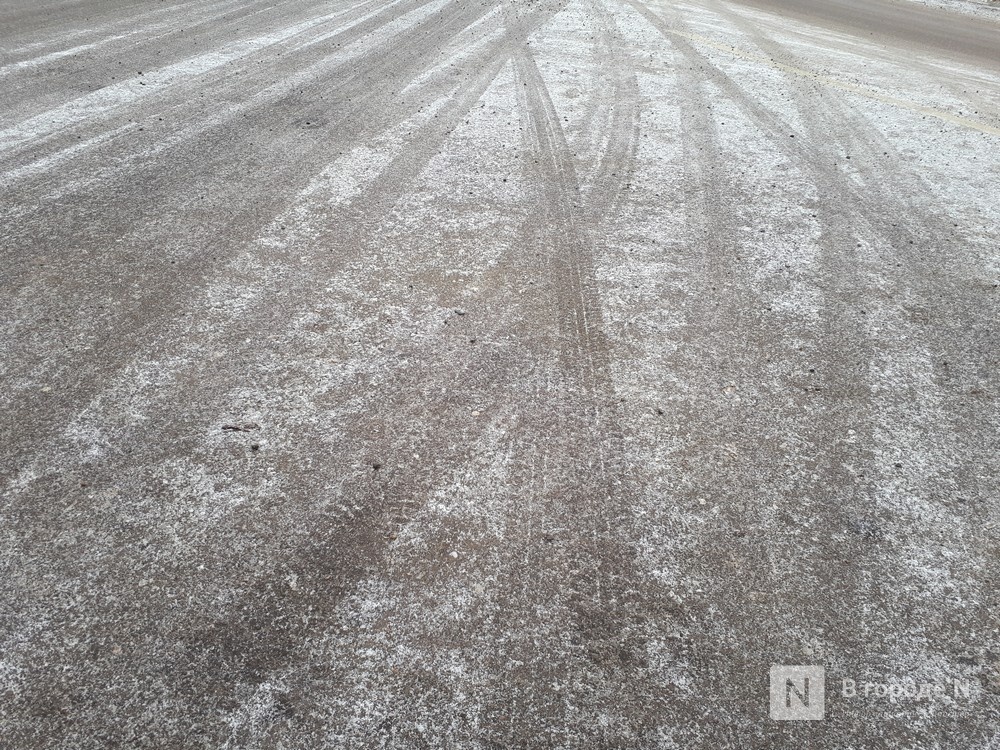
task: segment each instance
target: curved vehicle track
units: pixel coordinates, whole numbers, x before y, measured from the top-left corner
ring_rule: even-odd
[[[954,13],[900,0],[787,4],[781,0],[643,0],[194,2],[13,0],[0,9],[0,480],[0,746],[15,748],[565,748],[994,747],[1000,732],[999,547],[1000,207],[1000,10]],[[823,721],[782,723],[769,718],[768,673],[774,663],[824,666],[827,694]],[[965,687],[923,700],[842,694],[842,682]]]

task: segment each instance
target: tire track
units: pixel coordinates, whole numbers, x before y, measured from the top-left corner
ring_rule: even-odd
[[[926,446],[909,445],[909,454],[891,447],[905,439],[906,425],[897,421],[895,434],[886,432],[885,423],[898,408],[887,381],[871,379],[897,361],[921,362],[916,369],[934,368],[937,383],[955,381],[947,367],[930,364],[934,352],[942,361],[963,362],[971,348],[961,330],[981,317],[972,307],[962,311],[961,317],[943,330],[913,324],[905,310],[938,298],[944,288],[957,299],[969,293],[956,282],[963,277],[962,257],[968,253],[957,243],[951,218],[943,214],[926,198],[936,191],[920,174],[905,167],[892,173],[836,168],[817,174],[814,180],[830,194],[839,194],[854,214],[824,217],[824,278],[845,280],[833,296],[836,306],[827,313],[823,349],[834,352],[825,368],[834,373],[833,382],[848,383],[868,379],[867,399],[887,404],[870,413],[862,442],[879,454],[887,449],[903,462],[913,454],[933,455],[947,473],[928,484],[922,495],[947,495],[952,487],[976,487],[983,459],[974,446],[948,445],[959,431],[947,425],[977,423],[976,415],[966,410],[963,416],[936,413],[939,426]],[[852,157],[864,164],[906,165],[907,159],[864,113],[852,108],[844,95],[836,91],[813,105],[799,79],[785,76],[796,95],[809,142],[822,144],[833,131],[838,137],[829,155],[845,166]],[[878,533],[900,539],[923,536],[927,529],[905,528],[898,509],[879,500],[879,511],[859,512],[860,520],[848,520],[847,528],[882,529]],[[892,469],[884,462],[867,462],[868,481],[859,494],[863,499],[884,497],[886,488],[898,484],[898,469]],[[868,341],[866,358],[851,362],[838,346],[846,320],[854,321],[852,340]],[[844,252],[835,245],[837,238],[852,237],[851,244],[861,248],[861,236],[881,238],[887,249],[870,248],[844,260]],[[771,55],[783,54],[773,41],[762,36],[744,23],[744,30]],[[915,385],[932,400],[942,401],[948,393],[937,386]],[[870,321],[893,333],[888,342],[875,340]],[[920,512],[934,516],[946,508],[940,502]],[[911,420],[923,421],[931,418],[932,408],[925,408],[921,416],[912,413]],[[985,309],[992,307],[987,295],[980,296]],[[898,573],[903,576],[912,561],[908,560]],[[879,521],[878,516],[899,519],[889,522]],[[914,601],[910,606],[928,606]]]
[[[640,99],[634,64],[625,52],[624,39],[616,27],[603,0],[593,0],[590,6],[600,23],[604,49],[601,55],[602,67],[606,63],[612,83],[610,98],[610,120],[602,126],[606,140],[601,160],[587,192],[585,215],[591,216],[594,225],[598,227],[614,214],[629,187],[629,180],[634,171],[639,137]]]
[[[103,361],[94,359],[81,365],[68,350],[66,359],[58,369],[50,362],[44,377],[50,382],[63,378],[72,378],[69,383],[63,380],[64,396],[68,392],[75,394],[72,400],[64,398],[61,407],[47,410],[48,423],[34,425],[30,434],[21,429],[17,440],[23,457],[32,444],[32,432],[40,440],[64,423],[67,408],[75,403],[91,400],[104,379],[93,378],[91,373],[108,368],[112,345],[125,356],[130,356],[125,340],[141,341],[153,336],[161,321],[177,314],[187,298],[217,271],[221,264],[200,259],[168,278],[163,278],[153,297],[144,294],[141,303],[114,319],[114,326],[97,346],[105,350]],[[301,166],[312,158],[325,163],[323,154],[352,143],[361,142],[380,127],[392,127],[422,105],[421,92],[415,92],[408,107],[386,110],[370,87],[370,76],[379,76],[380,70],[390,79],[385,81],[386,88],[394,89],[416,74],[425,59],[417,42],[409,55],[410,68],[406,64],[407,58],[397,58],[390,64],[378,49],[368,58],[374,69],[354,72],[343,85],[350,85],[357,93],[356,101],[341,120],[330,127],[330,141],[319,141],[305,155],[295,155],[289,143],[283,151],[275,143],[269,144],[267,161],[262,163],[276,179],[286,175],[297,181]],[[244,205],[243,216],[238,213],[217,230],[225,235],[226,247],[238,248],[252,239],[252,232],[265,222],[255,216],[260,213],[262,200],[243,202],[233,199],[231,205]],[[198,178],[207,181],[207,185],[189,185],[189,193],[211,193],[221,178],[229,181],[213,204],[240,190],[245,183],[244,178],[227,166],[233,163],[231,153],[220,152],[219,172],[205,172],[203,163],[190,165],[198,170]],[[435,31],[426,43],[436,44],[443,34],[454,33],[455,29],[434,19],[424,22]],[[176,182],[167,182],[164,195],[151,194],[146,197],[147,205],[173,194]],[[201,238],[194,234],[192,252],[200,250],[202,245],[219,241],[211,237]],[[49,399],[36,391],[23,393],[21,399]],[[269,192],[269,185],[252,186],[257,195]],[[32,408],[13,399],[9,403],[11,409]],[[158,237],[137,239],[147,246],[156,245]],[[27,368],[34,364],[30,357],[20,356]],[[227,134],[223,131],[212,140],[222,142]],[[13,457],[7,466],[13,468],[21,461]],[[494,45],[485,52],[496,56],[498,48]],[[277,121],[287,116],[278,112],[271,116]],[[70,300],[66,303],[79,307],[80,300]],[[267,212],[273,216],[279,209],[276,205]],[[176,159],[176,155],[164,154],[163,159]],[[187,203],[188,199],[179,195],[176,200]],[[412,35],[424,36],[418,28]],[[147,262],[147,273],[155,272]],[[265,198],[263,205],[276,203]],[[135,179],[135,175],[128,175],[125,180]],[[164,258],[159,262],[166,264],[170,258]],[[189,216],[192,210],[181,208]]]
[[[260,132],[274,133],[294,112],[301,116],[291,121],[292,127],[323,128],[335,127],[346,118],[342,116],[331,123],[324,106],[314,103],[327,100],[317,82],[329,77],[345,76],[348,103],[356,110],[377,99],[356,93],[359,79],[378,75],[384,67],[384,53],[393,42],[379,44],[375,52],[363,49],[375,32],[383,33],[390,25],[377,23],[392,18],[392,14],[359,13],[343,30],[322,34],[329,51],[337,51],[313,63],[297,49],[294,53],[283,52],[273,61],[276,70],[257,73],[253,85],[261,88],[240,101],[220,116],[205,118],[203,106],[193,105],[190,96],[180,93],[159,105],[157,121],[168,120],[159,139],[141,150],[133,149],[125,154],[115,153],[100,156],[80,146],[121,148],[123,135],[137,136],[138,122],[153,120],[135,113],[135,124],[117,128],[5,174],[4,180],[35,180],[45,192],[36,193],[38,202],[47,203],[73,198],[121,175],[125,168],[149,169],[154,164],[162,168],[162,162],[153,162],[154,157],[162,159],[167,151],[212,135],[221,128],[230,127],[241,118],[257,117],[261,110],[278,110],[256,128]],[[222,72],[201,86],[203,95],[212,100],[230,100],[247,78],[247,70],[238,69],[229,73]],[[108,167],[94,171],[81,168],[69,172],[69,177],[53,188],[46,172],[69,161],[70,168],[79,156],[110,163]],[[289,73],[277,83],[272,82],[273,74],[285,70]],[[410,14],[429,3],[411,3]],[[349,70],[352,65],[359,69],[355,74]]]
[[[801,144],[824,144],[835,122],[840,130],[846,117],[854,145],[859,148],[874,126],[850,114],[845,102],[834,99],[821,106],[819,113],[807,106],[800,107],[807,135],[789,142],[790,128],[741,89],[738,83],[662,20],[639,3],[629,3],[669,39],[700,77],[705,75],[774,146],[808,176],[818,191],[842,211],[824,212],[819,222],[821,255],[816,275],[824,280],[822,321],[817,330],[806,320],[799,321],[799,338],[811,340],[821,377],[805,377],[805,390],[818,393],[819,405],[808,408],[818,416],[803,434],[809,444],[836,447],[847,436],[860,447],[857,457],[863,468],[835,463],[820,453],[814,460],[819,479],[777,493],[783,497],[804,496],[796,515],[808,526],[820,521],[820,538],[812,538],[816,557],[841,570],[811,572],[822,581],[829,574],[828,590],[837,592],[836,602],[818,608],[810,589],[795,597],[797,610],[806,622],[822,622],[829,644],[836,642],[828,657],[851,670],[893,671],[887,665],[888,654],[872,647],[896,631],[905,637],[906,628],[887,629],[889,620],[904,621],[912,603],[888,593],[880,578],[892,556],[893,524],[884,507],[871,507],[885,472],[869,451],[880,442],[875,436],[881,419],[874,411],[877,401],[891,401],[891,395],[877,391],[871,377],[881,361],[887,361],[886,345],[871,336],[871,306],[884,305],[882,288],[873,288],[870,269],[880,267],[903,288],[912,282],[897,271],[899,258],[871,257],[861,243],[865,236],[885,238],[911,262],[919,263],[915,246],[922,230],[934,237],[925,214],[909,239],[899,243],[899,216],[919,216],[886,189],[853,186],[840,168],[823,167],[832,161],[824,149]],[[738,622],[747,633],[772,632],[766,619],[753,626],[742,609],[733,611],[725,621]],[[799,648],[797,642],[769,642],[770,661],[781,661]],[[725,602],[738,600],[745,589],[741,586],[720,597]],[[847,152],[869,156],[869,163],[877,163],[872,147]],[[744,509],[732,515],[732,527],[748,519]],[[770,324],[760,319],[744,330],[767,330]],[[695,99],[695,112],[706,112],[710,102]],[[765,580],[753,588],[772,591],[778,584]],[[718,147],[708,143],[699,150],[704,153],[717,153]],[[785,585],[782,609],[787,612],[789,590]],[[726,199],[722,194],[708,201],[716,207]],[[924,194],[919,184],[903,195]],[[767,465],[767,457],[753,458],[753,465]],[[789,337],[787,331],[775,330],[776,340]],[[710,124],[703,120],[694,130],[701,133]],[[747,310],[762,310],[760,302],[751,302]],[[732,543],[720,538],[715,544],[721,549]],[[760,279],[751,279],[751,288],[760,284]]]
[[[584,0],[546,59],[535,42],[564,4],[543,0],[498,7],[457,2],[389,36],[323,27],[306,48],[280,49],[215,70],[196,83],[226,111],[218,117],[178,88],[155,102],[177,118],[170,144],[97,139],[62,162],[78,185],[53,185],[54,171],[23,176],[16,206],[33,224],[0,224],[14,288],[0,369],[17,377],[1,397],[4,452],[14,457],[0,510],[4,581],[0,622],[3,740],[18,747],[669,747],[907,744],[989,736],[989,693],[966,711],[890,706],[848,712],[833,701],[827,722],[768,724],[762,678],[770,662],[826,662],[831,675],[888,674],[929,656],[920,639],[938,639],[936,667],[989,679],[992,654],[968,638],[991,634],[994,565],[952,569],[950,580],[914,582],[912,566],[942,552],[959,567],[987,537],[997,479],[988,469],[995,434],[994,291],[969,292],[958,277],[982,271],[949,230],[921,172],[854,169],[854,160],[903,153],[841,94],[812,109],[798,89],[801,128],[757,86],[693,44],[669,46],[679,75],[656,93],[655,65],[636,73],[655,32],[611,16],[603,0]],[[581,131],[564,126],[556,83],[584,49],[599,60]],[[631,348],[611,332],[624,298],[673,317]],[[636,153],[645,116],[669,142],[675,120],[683,155]],[[870,446],[919,417],[928,425],[880,456]],[[911,633],[913,649],[893,662],[877,653],[891,633]],[[643,300],[620,284],[637,255],[647,261]],[[969,426],[965,441],[930,441],[928,433],[954,419]],[[789,289],[815,293],[816,310],[771,304]],[[936,320],[931,293],[955,295],[947,323]],[[899,519],[885,512],[913,486],[922,492]],[[89,320],[85,306],[110,300],[127,305]],[[938,513],[956,484],[977,495]],[[624,396],[673,405],[644,416]],[[970,404],[957,389],[976,381],[986,389]],[[109,138],[114,117],[79,133]],[[597,146],[577,162],[577,137]],[[946,354],[951,366],[926,359],[924,349]],[[42,337],[61,336],[66,352],[56,352]],[[115,117],[148,116],[145,103]],[[905,206],[894,188],[927,203]]]
[[[140,26],[143,31],[156,23],[149,23],[158,16],[174,13],[181,9],[197,8],[211,13],[218,8],[237,5],[239,0],[220,1],[209,5],[199,0],[189,0],[177,4],[128,15],[125,21],[121,19],[128,9],[121,4],[112,11],[114,20],[103,23],[92,18],[93,8],[86,9],[89,19],[85,22],[62,9],[58,15],[63,27],[71,30],[64,33],[54,33],[51,27],[53,17],[56,13],[42,4],[35,4],[32,11],[39,19],[37,28],[27,31],[22,28],[25,23],[24,14],[13,10],[3,17],[2,28],[20,31],[21,37],[30,37],[34,32],[43,37],[42,42],[24,43],[11,47],[5,46],[2,51],[4,56],[15,57],[40,51],[55,51],[56,47],[72,43],[83,38],[89,38],[91,43],[100,42],[107,38],[104,34],[113,34],[124,29],[133,30]]]
[[[952,217],[943,214],[929,197],[938,195],[934,185],[907,164],[907,159],[864,112],[851,107],[845,96],[835,91],[812,111],[799,81],[789,80],[812,141],[821,143],[834,122],[842,123],[833,148],[866,164],[896,167],[854,172],[860,194],[849,196],[854,204],[880,207],[880,211],[858,210],[858,219],[888,247],[872,250],[859,268],[870,269],[865,277],[854,278],[855,293],[843,296],[846,309],[832,311],[827,320],[827,341],[843,336],[843,321],[853,308],[865,309],[882,331],[893,331],[887,342],[872,341],[873,356],[865,369],[872,401],[884,405],[874,408],[863,435],[874,456],[865,463],[869,481],[860,494],[877,505],[855,529],[876,529],[895,540],[924,539],[935,531],[931,518],[946,519],[954,539],[961,539],[966,559],[958,561],[952,553],[947,567],[934,560],[934,553],[899,549],[881,563],[893,565],[896,576],[907,576],[914,566],[924,564],[936,569],[962,567],[967,587],[978,578],[980,596],[990,589],[982,573],[989,542],[975,533],[950,499],[956,492],[981,496],[994,495],[997,488],[981,480],[988,455],[976,441],[962,441],[963,426],[982,424],[982,434],[995,434],[998,414],[984,415],[979,407],[961,397],[971,389],[982,388],[983,379],[969,370],[976,366],[969,352],[988,350],[988,310],[996,307],[985,293],[979,296],[980,309],[970,304],[952,320],[920,325],[907,311],[922,308],[945,292],[961,300],[970,294],[962,285],[968,251],[956,239]],[[969,628],[987,627],[986,606],[979,611],[966,609],[919,639],[908,638],[897,650],[910,654],[920,648],[927,662],[944,657],[953,663],[970,649],[962,633]],[[899,361],[906,361],[916,371],[903,378],[921,394],[911,405],[895,400],[890,375]],[[924,622],[935,623],[937,608],[918,591],[897,605],[900,619],[920,610]],[[900,470],[890,468],[887,453],[904,466],[916,455],[935,468],[919,470],[916,478],[909,478],[905,502],[899,496]],[[782,52],[775,41],[756,32],[748,22],[735,18],[756,43],[772,55]],[[872,339],[874,327],[862,320],[859,334]],[[876,290],[880,304],[872,305],[872,291],[865,297],[857,290]],[[830,226],[829,233],[835,236],[845,228]],[[841,269],[828,265],[828,279]]]
[[[382,8],[382,3],[371,2],[354,9],[328,14],[286,27],[279,31],[253,38],[230,42],[217,49],[146,72],[142,81],[135,76],[74,99],[60,106],[30,118],[0,132],[0,153],[11,152],[6,158],[17,158],[19,148],[37,153],[50,139],[63,136],[68,126],[85,127],[123,116],[122,111],[134,111],[133,105],[140,105],[164,91],[206,75],[265,50],[282,45],[344,15],[349,25],[355,22],[354,28],[331,32],[327,39],[338,37],[340,41],[348,42],[397,22],[407,14],[435,4],[426,0],[399,0],[382,11],[372,11],[370,7]],[[217,85],[224,86],[230,82],[223,78]],[[311,52],[309,44],[297,49]]]
[[[246,36],[254,29],[264,29],[277,18],[286,18],[292,8],[287,4],[277,8],[273,4],[257,3],[218,5],[185,11],[184,6],[172,6],[169,10],[175,18],[137,29],[133,21],[111,26],[127,33],[104,35],[94,41],[8,66],[5,86],[11,102],[17,104],[2,116],[2,132],[8,135],[24,123],[32,122],[39,126],[57,127],[52,114],[65,115],[85,104],[99,105],[102,96],[148,96],[154,93],[153,79],[136,77],[140,70],[146,75],[176,71],[200,58],[205,63],[205,40],[212,49],[214,40],[239,40],[251,45],[254,39]],[[36,86],[39,76],[46,77],[47,86]]]
[[[334,624],[337,604],[354,583],[378,565],[391,531],[417,509],[412,500],[430,493],[408,478],[417,475],[411,459],[400,459],[383,480],[368,473],[344,490],[357,504],[345,519],[306,505],[315,480],[304,457],[324,455],[328,445],[303,438],[282,470],[287,477],[300,477],[282,489],[298,512],[275,508],[268,514],[281,513],[272,520],[288,526],[291,537],[275,534],[275,524],[260,527],[259,537],[243,538],[231,551],[233,567],[249,550],[274,566],[249,576],[247,587],[217,620],[200,616],[186,625],[182,651],[169,652],[169,635],[154,623],[161,616],[167,628],[172,618],[163,601],[146,598],[143,609],[149,621],[136,624],[134,612],[120,611],[106,622],[133,623],[137,631],[152,634],[145,650],[172,680],[168,692],[144,690],[134,700],[159,702],[168,717],[203,715],[202,701],[229,700],[212,695],[206,682],[227,675],[236,691],[266,683],[273,673],[283,673],[307,652],[306,634]],[[384,404],[384,392],[407,394],[423,390],[421,379],[448,369],[430,360],[418,370],[399,369],[372,394],[369,417],[362,418],[342,437],[353,455],[404,456],[410,440],[433,445],[432,432],[459,435],[467,428],[456,413],[436,422],[413,420],[424,427],[405,435],[385,428],[399,416],[400,401]],[[209,393],[231,380],[240,381],[245,362],[238,343],[245,335],[274,327],[274,310],[299,310],[310,279],[335,273],[350,257],[340,257],[311,268],[300,283],[283,292],[284,300],[274,298],[249,321],[241,320],[236,330],[219,329],[217,345],[230,353],[232,365],[198,383],[184,382],[185,398],[195,403],[215,403]],[[378,222],[357,212],[376,206],[390,209],[395,201],[383,191],[404,195],[408,179],[416,173],[414,154],[408,151],[367,188],[372,201],[362,200],[344,216],[344,224],[356,229],[343,242],[360,253],[372,248]],[[496,46],[493,59],[453,103],[413,136],[428,159],[479,97],[505,59],[506,46]],[[494,352],[487,351],[447,377],[446,388],[488,392],[511,380]],[[98,467],[89,467],[88,481],[99,488],[119,486],[137,462],[156,465],[157,453],[147,450],[111,456]],[[114,564],[144,568],[147,564],[129,548],[141,549],[140,528],[127,528],[120,538],[122,558]],[[298,570],[304,583],[316,586],[310,596],[294,596],[279,583],[281,569]],[[161,586],[180,575],[194,575],[196,556],[152,575]],[[8,517],[23,514],[20,528],[45,526],[37,508],[29,508],[26,497],[23,509],[7,507]],[[39,704],[63,699],[44,690],[45,680],[37,680],[22,700]],[[120,643],[125,636],[109,625],[108,630],[92,629],[94,641]],[[439,410],[441,397],[427,393],[425,400],[408,403]],[[292,386],[265,374],[265,388],[286,389]],[[31,726],[59,737],[65,730],[49,723]],[[449,452],[431,450],[443,467],[455,459]],[[175,732],[158,720],[149,726],[161,736]],[[79,679],[82,684],[101,684],[100,673]],[[107,572],[117,580],[128,580],[126,570]],[[441,472],[428,462],[428,482]],[[73,580],[81,571],[62,571],[64,580]],[[113,683],[114,696],[121,700],[122,683]],[[218,540],[235,533],[235,528],[213,535]],[[290,613],[290,609],[309,615],[299,622]],[[157,393],[157,398],[169,404],[171,393]],[[244,534],[250,519],[236,519]],[[189,728],[199,736],[215,729]],[[344,554],[331,559],[330,550],[344,550]],[[81,563],[94,565],[93,557],[84,556]],[[172,451],[169,442],[154,449]],[[107,695],[85,699],[107,701]],[[45,491],[57,490],[46,480]],[[128,443],[128,431],[120,437]]]
[[[584,206],[574,160],[546,84],[528,45],[521,45],[514,60],[520,86],[527,175],[542,201],[527,226],[546,228],[525,238],[524,276],[538,284],[524,306],[533,319],[533,343],[540,366],[537,389],[525,405],[513,453],[527,463],[518,482],[524,498],[515,511],[506,537],[517,547],[505,565],[498,600],[513,606],[518,633],[507,628],[491,637],[508,660],[485,703],[502,709],[484,721],[484,739],[497,747],[566,742],[566,737],[590,736],[595,743],[612,743],[639,736],[650,723],[647,701],[650,690],[642,678],[644,637],[642,586],[628,543],[627,508],[632,487],[612,381],[594,258],[594,238],[613,203],[613,196]],[[604,127],[625,129],[603,134],[606,146],[594,190],[614,184],[632,154],[637,106],[629,97],[629,72],[615,69],[612,90],[621,97],[621,106]],[[603,699],[612,693],[617,696],[611,731],[594,735],[586,727]],[[555,641],[566,617],[569,643]]]
[[[318,233],[311,233],[310,240],[320,246],[330,242],[340,244],[350,251],[332,258],[320,259],[320,263],[341,265],[350,261],[368,244],[363,235],[371,230],[370,219],[373,206],[387,213],[406,192],[407,187],[439,149],[450,132],[475,104],[506,61],[507,41],[489,46],[470,66],[479,69],[476,76],[450,94],[451,101],[426,124],[410,136],[412,147],[391,160],[352,203],[324,217]],[[275,237],[279,251],[259,258],[266,266],[247,265],[246,260],[261,253],[258,246],[246,257],[241,256],[230,264],[225,272],[237,278],[230,286],[253,289],[260,298],[260,318],[256,324],[263,325],[269,321],[269,308],[278,303],[273,299],[264,307],[267,296],[281,293],[284,300],[295,301],[307,293],[312,276],[304,273],[297,284],[292,284],[280,269],[295,266],[293,241],[285,240],[288,230],[280,226],[286,223],[293,225],[295,211],[287,218],[280,217],[272,221],[264,237]],[[169,357],[168,348],[172,340],[182,344],[191,336],[169,329],[166,335],[152,336],[153,343],[144,348],[144,354],[133,358],[127,366],[124,362],[117,372],[127,376],[146,357]],[[213,330],[224,334],[228,327],[254,325],[242,316],[213,322]],[[176,323],[191,315],[206,302],[202,297],[192,305],[185,316],[174,311],[171,317]],[[544,15],[524,27],[525,34],[539,24]],[[398,127],[404,122],[401,115],[397,123],[382,123],[378,126]],[[360,142],[368,134],[352,129]],[[76,422],[83,412],[78,412],[64,424]],[[91,396],[91,401],[99,401],[104,397],[98,392]],[[336,273],[331,269],[325,269],[323,277]],[[360,204],[366,207],[360,214],[355,206]],[[145,332],[136,338],[149,336]],[[260,276],[265,279],[261,288]]]

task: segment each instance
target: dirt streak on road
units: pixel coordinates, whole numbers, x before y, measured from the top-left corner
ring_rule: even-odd
[[[535,0],[527,3],[454,0],[100,3],[14,0],[0,9],[0,547],[0,744],[17,748],[734,747],[990,746],[1000,730],[999,474],[1000,300],[998,25],[986,7],[974,18],[906,2],[739,0]],[[768,719],[768,669],[773,663],[824,665],[828,691],[825,721],[780,723]],[[970,685],[969,697],[895,703],[839,695],[840,679]]]

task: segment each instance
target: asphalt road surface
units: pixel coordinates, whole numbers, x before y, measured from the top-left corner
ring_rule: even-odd
[[[0,20],[0,746],[17,750],[65,748],[995,748],[1000,737],[1000,126],[999,13],[981,5],[975,17],[914,3],[687,0],[394,0],[5,1]],[[778,721],[768,715],[771,665],[824,667],[822,720]]]
[[[928,7],[903,0],[776,0],[734,0],[740,5],[768,10],[774,13],[845,31],[854,35],[904,47],[913,55],[922,55],[930,52],[941,53],[996,70],[1000,69],[1000,47],[997,24],[1000,19],[1000,12],[976,16],[962,16],[943,12],[940,8]],[[950,0],[954,6],[962,5],[962,0]]]

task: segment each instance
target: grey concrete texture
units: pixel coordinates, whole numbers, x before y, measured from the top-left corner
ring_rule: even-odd
[[[0,10],[0,748],[995,748],[1000,736],[1000,545],[1000,288],[1000,27],[989,7],[970,15],[898,1],[666,0],[190,0],[6,0]],[[822,721],[776,721],[769,714],[769,671],[774,664],[823,666],[827,693]]]

